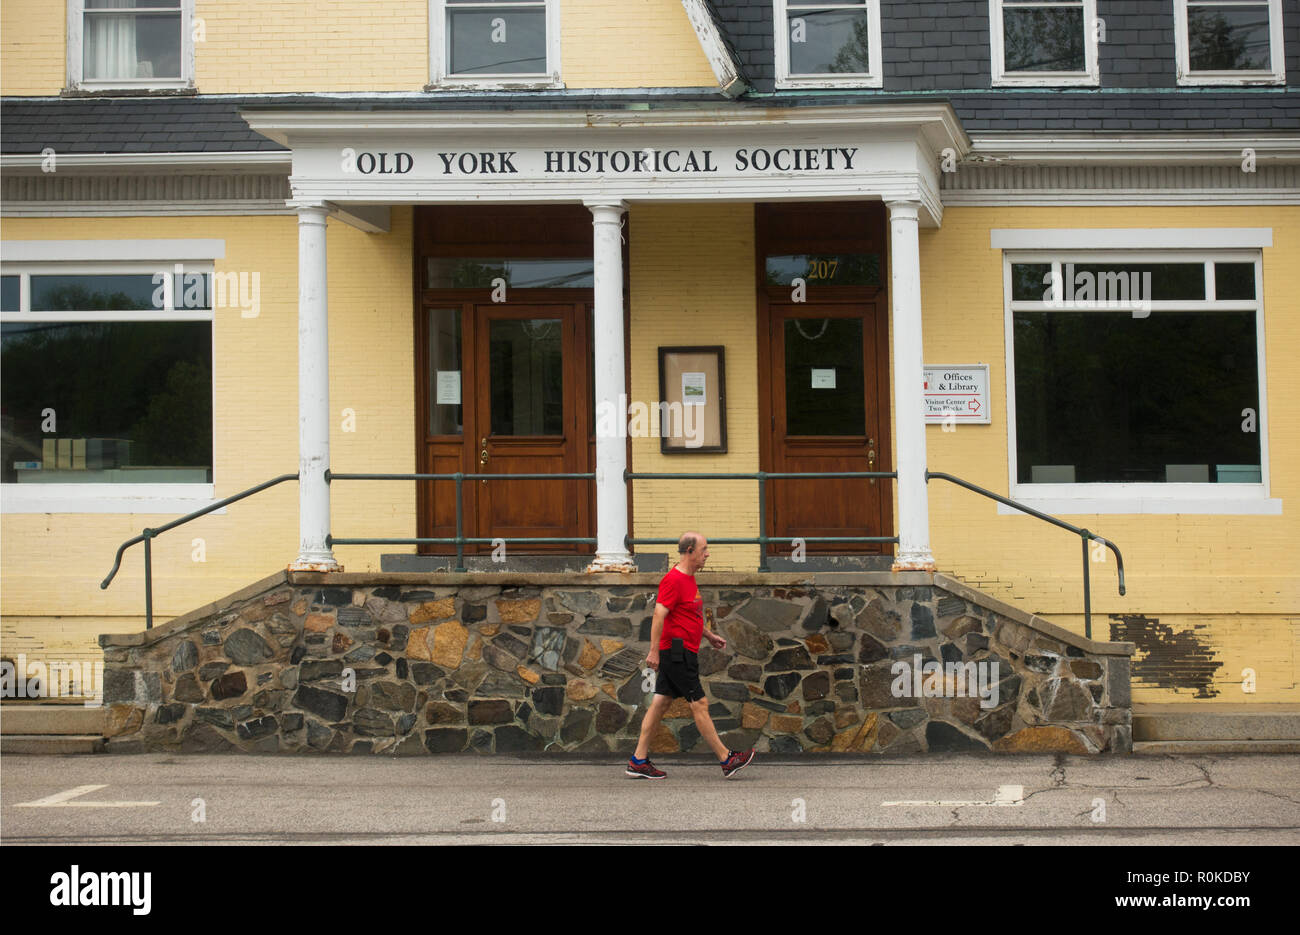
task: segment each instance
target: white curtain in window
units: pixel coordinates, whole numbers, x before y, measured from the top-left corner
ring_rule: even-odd
[[[99,14],[86,14],[83,39],[85,51],[84,69],[86,79],[112,79],[145,77],[149,75],[138,75],[135,17],[131,15]],[[132,0],[101,0],[95,9],[112,8],[130,8],[134,5]]]

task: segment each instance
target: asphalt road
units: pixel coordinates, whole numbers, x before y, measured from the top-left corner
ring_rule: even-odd
[[[202,756],[5,756],[0,763],[0,843],[5,845],[140,844],[666,844],[799,843],[854,844],[1294,845],[1300,842],[1300,755],[1234,755],[1163,757],[970,756],[953,754],[907,759],[761,756],[728,781],[707,756],[656,757],[669,778],[656,782],[626,778],[621,758],[466,756],[402,758]]]

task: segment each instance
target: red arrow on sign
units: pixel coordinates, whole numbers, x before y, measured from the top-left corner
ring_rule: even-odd
[[[980,405],[977,399],[971,399],[968,403],[968,408],[975,412],[978,412]]]

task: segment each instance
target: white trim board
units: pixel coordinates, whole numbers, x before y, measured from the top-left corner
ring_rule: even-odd
[[[138,240],[85,240],[29,241],[7,240],[0,243],[0,255],[6,263],[42,262],[154,261],[181,262],[188,260],[208,260],[225,259],[225,239],[142,239]]]
[[[1029,507],[1056,517],[1075,515],[1169,515],[1184,514],[1209,515],[1282,515],[1282,500],[1277,498],[1240,499],[1234,498],[1218,499],[1142,498],[1125,500],[1104,498],[1037,498],[1022,494],[1011,498]],[[1028,515],[998,502],[996,512],[1000,515]]]
[[[216,501],[214,484],[7,484],[0,484],[0,514],[56,513],[63,514],[153,514],[182,515],[211,505]],[[212,513],[221,515],[226,512],[224,507]]]
[[[1122,250],[1149,249],[1182,249],[1219,250],[1239,248],[1268,248],[1273,246],[1272,228],[1187,228],[1115,229],[1084,228],[1076,229],[990,229],[990,249],[1015,250],[1066,250],[1089,249]]]

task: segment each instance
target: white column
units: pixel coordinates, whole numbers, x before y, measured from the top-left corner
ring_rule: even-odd
[[[593,246],[595,310],[594,315],[594,394],[597,414],[615,413],[619,425],[626,426],[623,279],[621,223],[627,206],[620,201],[588,202],[593,218],[594,240]],[[625,432],[598,431],[602,421],[598,419],[595,473],[596,477],[597,541],[595,558],[588,571],[620,571],[634,568],[634,562],[626,546],[628,495],[623,474],[627,466]]]
[[[299,224],[299,311],[298,315],[300,552],[289,568],[300,571],[336,571],[341,570],[326,542],[330,529],[330,492],[324,476],[329,464],[329,392],[326,230],[327,209],[320,203],[297,204]]]
[[[926,439],[923,415],[923,386],[924,378],[918,232],[918,203],[909,201],[890,202],[890,289],[894,359],[895,429],[899,544],[892,570],[934,570],[935,566],[930,548],[926,470]]]

